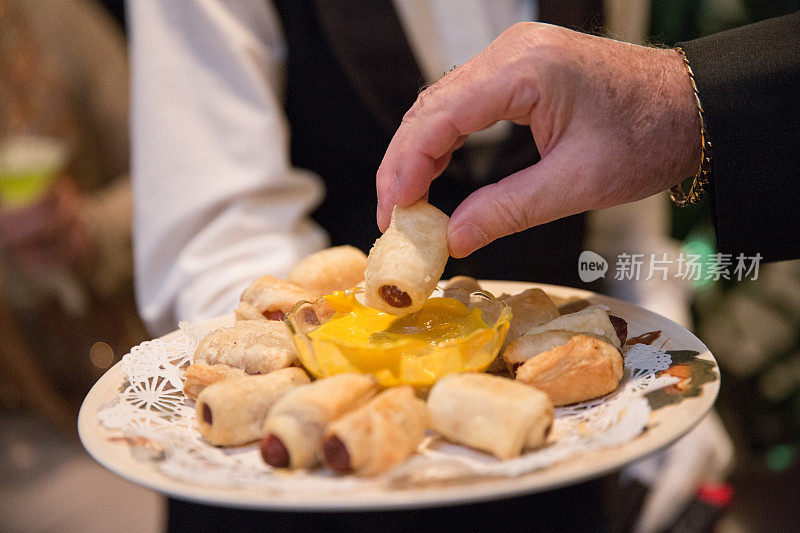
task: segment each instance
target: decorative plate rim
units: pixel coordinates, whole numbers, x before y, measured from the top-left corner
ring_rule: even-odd
[[[129,448],[109,439],[120,438],[121,432],[102,427],[97,416],[98,409],[113,399],[122,379],[121,363],[117,363],[100,378],[88,394],[80,410],[78,425],[80,439],[91,456],[107,469],[128,480],[176,498],[207,504],[249,509],[311,511],[359,510],[383,510],[432,507],[462,504],[524,495],[553,489],[595,478],[657,452],[685,435],[701,421],[712,407],[719,391],[720,383],[718,366],[715,379],[704,384],[698,397],[686,398],[678,404],[653,411],[651,426],[636,438],[621,445],[588,453],[515,478],[490,478],[461,480],[438,485],[359,493],[357,498],[346,494],[279,492],[250,488],[226,488],[193,484],[168,477],[152,465],[133,457]],[[629,321],[637,324],[650,322],[662,325],[661,330],[682,338],[678,343],[682,348],[699,352],[698,358],[716,364],[713,355],[697,337],[675,322],[630,303],[581,289],[527,282],[481,280],[482,287],[493,294],[505,292],[515,293],[530,288],[540,288],[557,297],[587,299],[591,304],[608,306]],[[209,326],[220,327],[233,322],[231,314],[205,321]],[[175,339],[180,331],[175,331],[159,338],[166,342]],[[637,319],[630,320],[633,311]]]

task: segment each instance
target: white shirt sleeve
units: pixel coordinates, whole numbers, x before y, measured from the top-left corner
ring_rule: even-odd
[[[286,276],[293,265],[303,257],[326,245],[327,235],[307,216],[323,197],[323,187],[317,176],[290,166],[288,126],[282,110],[285,47],[276,16],[268,2],[240,2],[220,0],[140,0],[128,3],[131,26],[132,112],[134,219],[134,244],[137,296],[140,313],[154,336],[175,329],[178,320],[198,320],[233,311],[243,287],[260,275]]]

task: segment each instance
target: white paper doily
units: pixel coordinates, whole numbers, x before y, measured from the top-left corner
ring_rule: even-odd
[[[256,446],[229,449],[217,448],[206,443],[196,430],[194,403],[186,399],[181,391],[183,366],[189,363],[199,340],[208,332],[201,325],[182,323],[180,335],[170,342],[148,341],[134,348],[122,361],[123,385],[115,398],[100,409],[98,419],[106,428],[119,430],[132,442],[146,443],[145,456],[163,473],[177,480],[221,487],[255,487],[273,490],[329,491],[366,489],[378,485],[406,483],[415,485],[472,476],[519,476],[564,460],[574,455],[624,443],[638,436],[647,426],[651,411],[644,394],[675,383],[678,379],[670,376],[657,377],[656,372],[670,367],[670,355],[655,347],[639,344],[624,349],[626,375],[618,391],[599,399],[556,409],[553,432],[546,446],[511,460],[500,461],[488,455],[447,442],[432,433],[409,461],[376,478],[359,478],[352,476],[335,476],[325,469],[309,472],[277,473],[262,462]]]

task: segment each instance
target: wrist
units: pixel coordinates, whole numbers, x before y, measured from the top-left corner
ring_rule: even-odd
[[[703,155],[703,142],[701,130],[699,103],[690,73],[687,69],[687,64],[681,52],[675,49],[664,50],[668,57],[667,66],[667,82],[672,88],[674,99],[674,117],[675,123],[674,137],[677,160],[676,169],[677,173],[672,185],[677,185],[686,179],[698,173]]]
[[[708,138],[708,133],[706,129],[704,112],[699,93],[695,80],[695,76],[687,57],[682,48],[678,47],[673,50],[680,56],[691,90],[692,102],[695,108],[695,121],[699,138],[699,156],[696,171],[690,174],[691,182],[686,192],[679,182],[670,188],[670,197],[675,204],[682,207],[694,204],[698,202],[710,177],[712,171],[711,160],[711,144]]]

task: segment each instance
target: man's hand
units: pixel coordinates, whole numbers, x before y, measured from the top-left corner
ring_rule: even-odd
[[[637,200],[667,189],[697,171],[701,155],[699,119],[688,75],[679,52],[632,45],[538,23],[520,23],[507,30],[478,55],[422,92],[406,115],[389,146],[377,174],[378,224],[385,231],[394,205],[406,206],[425,196],[432,180],[442,173],[454,151],[462,145],[468,135],[503,119],[529,125],[542,159],[534,165],[474,192],[453,212],[448,231],[449,250],[454,257],[462,257],[500,237],[568,215]]]
[[[10,211],[0,211],[0,249],[20,267],[32,273],[43,267],[71,267],[76,265],[88,255],[91,250],[92,244],[88,229],[80,216],[80,194],[77,190],[73,181],[67,177],[60,177],[45,196],[30,206]]]

